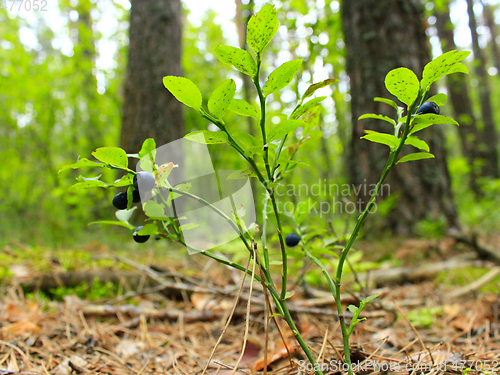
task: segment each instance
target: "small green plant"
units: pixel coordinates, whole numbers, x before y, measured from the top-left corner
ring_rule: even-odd
[[[215,49],[215,54],[221,62],[229,64],[252,79],[258,98],[258,106],[241,99],[234,98],[236,85],[232,78],[226,81],[213,92],[205,109],[200,91],[194,82],[182,77],[168,76],[163,79],[164,85],[178,100],[194,110],[217,127],[218,131],[203,130],[185,135],[186,139],[205,144],[228,144],[248,163],[249,169],[242,172],[247,177],[256,178],[266,192],[262,217],[258,226],[253,222],[247,227],[239,209],[230,217],[209,202],[191,193],[189,184],[170,185],[168,178],[174,167],[172,162],[160,165],[155,162],[156,145],[153,139],[147,139],[138,154],[127,154],[124,150],[114,147],[100,148],[91,153],[98,161],[84,159],[64,168],[101,167],[123,171],[125,175],[112,184],[99,179],[79,177],[73,189],[95,187],[127,187],[127,193],[120,198],[120,207],[127,208],[116,213],[118,221],[106,221],[100,223],[121,225],[132,231],[136,242],[144,242],[151,236],[179,242],[190,249],[184,238],[185,226],[180,218],[165,217],[163,210],[174,207],[171,202],[179,197],[195,200],[221,217],[234,228],[248,253],[260,269],[259,274],[252,274],[255,280],[262,283],[273,300],[279,314],[286,322],[318,375],[322,374],[311,351],[298,330],[287,307],[287,299],[292,295],[287,289],[289,275],[288,262],[289,251],[294,251],[291,247],[301,244],[302,254],[320,268],[329,286],[337,308],[344,343],[344,359],[349,369],[349,374],[353,374],[349,348],[349,340],[365,304],[377,297],[371,296],[361,301],[359,306],[348,306],[353,316],[348,326],[341,302],[340,293],[345,261],[377,197],[380,188],[391,171],[397,164],[434,157],[425,141],[419,139],[416,133],[434,124],[457,123],[453,119],[439,115],[439,108],[446,100],[446,95],[440,94],[427,98],[432,83],[448,74],[458,72],[468,73],[461,61],[470,53],[452,51],[440,56],[425,66],[421,80],[408,68],[394,69],[387,74],[385,81],[386,89],[406,106],[401,108],[392,99],[374,98],[394,108],[398,117],[394,119],[379,114],[367,114],[359,117],[383,120],[393,127],[392,134],[366,130],[365,140],[386,145],[390,150],[387,163],[369,201],[357,222],[345,245],[340,248],[340,255],[332,251],[327,253],[338,257],[336,273],[332,278],[320,257],[324,252],[318,250],[318,241],[309,241],[316,233],[303,234],[301,229],[307,214],[297,212],[293,218],[297,232],[284,236],[282,224],[285,218],[280,214],[274,188],[296,164],[294,158],[304,141],[319,136],[312,123],[307,121],[307,114],[327,97],[312,97],[318,90],[338,80],[330,79],[313,84],[306,90],[291,113],[273,128],[267,120],[267,100],[269,96],[285,88],[294,78],[302,63],[300,59],[289,61],[276,68],[267,78],[265,85],[260,84],[263,52],[278,30],[279,23],[276,10],[273,5],[266,5],[248,22],[247,43],[253,52],[230,46],[220,46]],[[128,222],[133,212],[134,194],[138,190],[142,196],[156,191],[167,193],[172,200],[168,201],[159,193],[156,200],[142,204],[149,221],[144,225],[136,228]],[[223,118],[227,111],[257,119],[259,123],[260,135],[254,136],[224,122]],[[273,216],[277,229],[276,233],[280,246],[280,262],[270,261],[270,251],[267,240],[269,219]],[[221,263],[252,275],[243,265],[227,260],[207,250],[199,253]],[[128,157],[141,158],[141,168],[148,170],[136,172],[128,167]],[[271,276],[271,265],[281,267],[281,291]],[[424,151],[399,157],[405,144]],[[304,137],[297,143],[288,135],[300,127]],[[257,233],[261,227],[260,245]],[[324,248],[332,245],[323,243]]]

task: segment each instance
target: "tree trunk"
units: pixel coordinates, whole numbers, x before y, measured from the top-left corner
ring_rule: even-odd
[[[469,20],[469,25],[471,33],[472,39],[474,58],[475,73],[479,82],[478,87],[482,121],[483,121],[483,141],[485,146],[482,168],[482,176],[487,176],[495,178],[499,178],[497,144],[498,136],[495,125],[491,103],[491,93],[489,85],[488,78],[485,66],[485,60],[484,55],[479,45],[477,29],[477,25],[473,9],[474,4],[474,0],[467,0]]]
[[[494,65],[497,69],[497,74],[500,74],[500,51],[498,47],[497,38],[498,37],[497,26],[494,19],[494,9],[491,5],[485,4],[482,0],[483,10],[483,17],[488,28],[490,32],[491,38],[491,46],[492,58]]]
[[[477,178],[481,176],[481,172],[477,167],[483,163],[479,145],[482,139],[481,133],[477,127],[476,119],[473,110],[471,101],[469,96],[467,76],[463,74],[453,74],[445,77],[449,98],[449,102],[453,108],[454,118],[460,123],[460,128],[458,132],[463,154],[466,158],[470,167],[469,184],[472,190],[476,195],[480,193]],[[435,14],[436,20],[436,26],[440,40],[443,52],[457,49],[454,39],[454,26],[451,21],[449,13],[449,7],[445,5],[436,10]]]
[[[376,120],[358,120],[359,116],[366,113],[380,113],[395,118],[395,110],[384,104],[372,101],[374,97],[391,97],[384,85],[385,75],[392,69],[403,66],[407,67],[420,76],[425,64],[430,60],[429,49],[422,20],[422,7],[419,0],[358,0],[342,2],[342,20],[345,38],[347,65],[347,72],[350,78],[352,125],[352,135],[348,165],[350,183],[360,187],[356,197],[366,204],[373,186],[379,179],[387,160],[388,150],[380,145],[359,139],[367,129],[389,133],[395,131],[389,124]],[[450,178],[446,162],[446,153],[443,134],[440,126],[433,126],[419,133],[422,138],[428,142],[435,159],[402,164],[393,169],[386,183],[390,185],[390,194],[387,188],[382,190],[381,198],[387,198],[387,194],[398,195],[397,203],[390,214],[383,218],[382,225],[394,233],[413,234],[417,222],[427,217],[436,219],[443,217],[449,227],[458,227],[459,223],[450,188]]]
[[[123,121],[120,141],[120,145],[130,153],[134,153],[139,151],[144,140],[150,137],[154,138],[158,147],[183,137],[184,133],[184,125],[182,113],[182,106],[165,88],[162,82],[163,77],[167,75],[181,76],[181,7],[180,0],[131,0],[131,7],[127,74],[124,92]]]

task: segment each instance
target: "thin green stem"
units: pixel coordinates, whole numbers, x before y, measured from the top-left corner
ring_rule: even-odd
[[[340,255],[335,281],[335,297],[337,308],[339,312],[339,319],[343,337],[345,362],[348,364],[349,375],[353,375],[349,349],[349,334],[345,322],[341,302],[341,298],[340,293],[343,268],[349,251],[357,238],[360,230],[376,200],[380,189],[392,169],[396,164],[399,155],[410,132],[411,117],[419,100],[423,101],[428,92],[426,92],[423,97],[418,96],[408,109],[405,127],[398,147],[390,153],[386,166],[363,212],[358,219],[355,227],[346,245]]]

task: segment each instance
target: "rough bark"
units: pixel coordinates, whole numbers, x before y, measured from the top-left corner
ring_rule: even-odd
[[[132,153],[139,151],[144,140],[150,137],[155,139],[157,147],[181,138],[184,134],[184,126],[182,112],[182,106],[165,88],[162,82],[163,77],[167,75],[181,76],[181,5],[180,0],[150,0],[146,1],[132,0],[131,7],[127,74],[124,91],[123,120],[120,142],[121,147]]]
[[[374,102],[373,97],[391,97],[384,85],[385,75],[392,69],[403,66],[408,68],[420,75],[425,64],[430,60],[429,49],[422,19],[422,7],[420,2],[415,0],[360,0],[342,2],[342,20],[345,37],[347,64],[347,72],[350,78],[352,125],[352,135],[348,165],[350,184],[368,186],[366,190],[361,188],[357,197],[366,204],[371,185],[377,182],[385,165],[388,155],[388,150],[380,145],[359,139],[366,129],[390,133],[394,131],[389,124],[375,120],[358,120],[359,116],[366,113],[379,113],[395,117],[395,110],[382,103]],[[436,158],[420,162],[411,162],[400,165],[393,169],[387,182],[390,186],[390,194],[398,194],[397,204],[392,212],[383,219],[382,225],[395,233],[410,234],[414,232],[415,224],[426,217],[436,218],[444,217],[449,227],[458,227],[459,225],[450,187],[450,178],[446,162],[446,153],[441,126],[433,126],[419,133],[428,143]],[[382,198],[387,198],[387,188]]]
[[[462,74],[454,74],[446,77],[446,85],[448,90],[449,102],[453,108],[454,118],[460,123],[460,128],[458,132],[463,154],[466,158],[470,167],[469,184],[475,194],[479,194],[479,187],[477,181],[478,176],[481,176],[481,171],[477,169],[478,164],[484,164],[481,162],[482,156],[478,145],[482,138],[481,133],[478,128],[476,118],[473,110],[468,88],[467,76]],[[442,48],[444,52],[457,49],[454,39],[454,27],[450,18],[448,5],[441,8],[435,11],[436,25]]]
[[[489,85],[484,54],[479,45],[477,29],[477,24],[473,9],[474,4],[474,0],[467,0],[469,20],[469,25],[471,33],[473,47],[475,72],[479,82],[478,89],[483,127],[484,157],[482,167],[482,175],[495,178],[499,178],[498,157],[497,148],[498,135],[495,126],[493,115],[493,111],[491,103],[491,91]]]

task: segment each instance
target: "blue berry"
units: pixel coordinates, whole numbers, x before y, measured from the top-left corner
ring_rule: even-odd
[[[119,210],[125,210],[127,207],[127,202],[128,204],[127,197],[127,193],[125,192],[120,192],[114,197],[112,202],[113,206]]]
[[[134,230],[133,234],[133,238],[135,242],[140,243],[145,243],[150,237],[150,235],[140,235],[136,234],[143,228],[143,226],[139,226]]]
[[[439,115],[440,114],[440,110],[438,105],[436,103],[432,102],[426,102],[419,107],[417,114],[426,114],[430,113],[431,114],[435,114]]]
[[[286,235],[285,240],[286,245],[289,247],[295,247],[299,243],[301,239],[300,236],[294,233],[293,233]]]
[[[140,171],[134,176],[133,181],[133,183],[135,190],[140,191],[144,193],[151,191],[155,186],[156,182],[155,183],[155,178],[151,173],[144,171]]]

